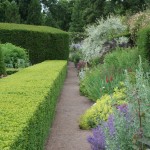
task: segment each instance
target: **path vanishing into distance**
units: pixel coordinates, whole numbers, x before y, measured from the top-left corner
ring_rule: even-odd
[[[50,132],[50,135],[45,146],[45,150],[90,150],[90,145],[86,140],[88,135],[91,135],[91,131],[88,131],[79,129],[79,125],[78,121],[81,114],[88,108],[93,104],[85,97],[80,95],[79,90],[79,81],[78,79],[76,70],[73,63],[69,62],[68,67],[68,73],[60,96],[58,102],[56,110],[56,114],[54,122],[52,128]]]

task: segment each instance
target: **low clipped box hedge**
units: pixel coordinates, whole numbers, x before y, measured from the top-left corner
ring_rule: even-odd
[[[22,70],[17,73],[5,78],[0,79],[0,135],[0,150],[43,150],[45,140],[48,135],[50,126],[51,126],[54,116],[55,110],[55,106],[62,86],[66,75],[66,70],[67,62],[64,60],[52,61],[46,61],[42,63],[38,64]]]
[[[148,59],[150,62],[150,26],[148,27],[147,27],[139,31],[138,34],[137,45],[139,49],[140,53],[144,59],[145,58]]]
[[[31,63],[34,64],[41,62],[45,60],[67,60],[69,56],[69,35],[68,33],[58,29],[50,27],[44,26],[40,26],[28,25],[20,24],[0,23],[0,41],[3,43],[9,42],[17,46],[20,46],[28,50],[29,50],[29,55]]]

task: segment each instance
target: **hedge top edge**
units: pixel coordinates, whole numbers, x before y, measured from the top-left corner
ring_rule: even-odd
[[[0,30],[20,30],[25,31],[23,30],[30,31],[39,32],[52,33],[56,33],[54,34],[58,33],[62,33],[67,34],[67,32],[61,30],[56,28],[45,26],[28,25],[24,24],[7,23],[0,23]]]

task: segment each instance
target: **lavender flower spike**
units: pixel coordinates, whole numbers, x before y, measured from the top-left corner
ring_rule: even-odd
[[[117,109],[122,113],[126,114],[128,111],[128,109],[127,104],[123,104],[117,107]]]
[[[105,144],[106,146],[105,139],[105,135],[103,130],[102,127],[98,126],[97,128],[93,129],[93,137],[91,136],[89,136],[87,140],[88,140],[88,141],[91,145],[92,150],[105,150]]]
[[[107,126],[109,130],[110,136],[113,137],[114,137],[115,133],[114,119],[114,116],[112,115],[110,115],[107,122]]]

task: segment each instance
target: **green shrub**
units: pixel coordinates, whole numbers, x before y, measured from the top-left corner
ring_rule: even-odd
[[[28,50],[29,50],[29,57],[32,64],[33,64],[44,61],[45,60],[56,60],[54,59],[61,60],[67,60],[69,56],[69,35],[65,32],[61,31],[61,30],[49,27],[43,26],[26,25],[16,24],[0,23],[0,39],[2,43],[4,43],[8,42],[13,44],[17,46],[20,46]]]
[[[54,61],[46,61],[40,64],[35,65],[24,69],[15,74],[8,77],[0,80],[0,121],[0,127],[1,125],[0,134],[0,149],[3,150],[43,150],[44,145],[46,137],[48,136],[49,130],[53,120],[55,112],[55,108],[59,94],[65,78],[66,74],[66,69],[67,61]]]
[[[6,65],[6,67],[15,68],[17,68],[29,66],[29,60],[28,55],[26,50],[20,47],[18,47],[10,43],[5,43],[7,44],[1,44],[0,46],[2,50],[4,57],[4,61]]]
[[[88,66],[90,67],[94,67],[100,64],[101,62],[102,64],[102,59],[98,56],[96,57],[90,60],[92,61],[88,62]]]
[[[141,56],[149,60],[150,62],[150,26],[148,27],[143,29],[138,32],[138,36],[137,43]]]
[[[136,68],[138,64],[139,56],[138,48],[132,48],[134,49],[128,48],[127,49],[121,48],[117,48],[116,50],[111,53],[109,53],[105,56],[104,60],[104,64],[106,68],[113,68],[115,73],[117,69],[118,70],[123,69],[121,70],[127,69],[131,69],[131,68],[135,70],[135,68]]]
[[[0,49],[0,76],[6,74],[5,65],[2,52],[1,47]]]

